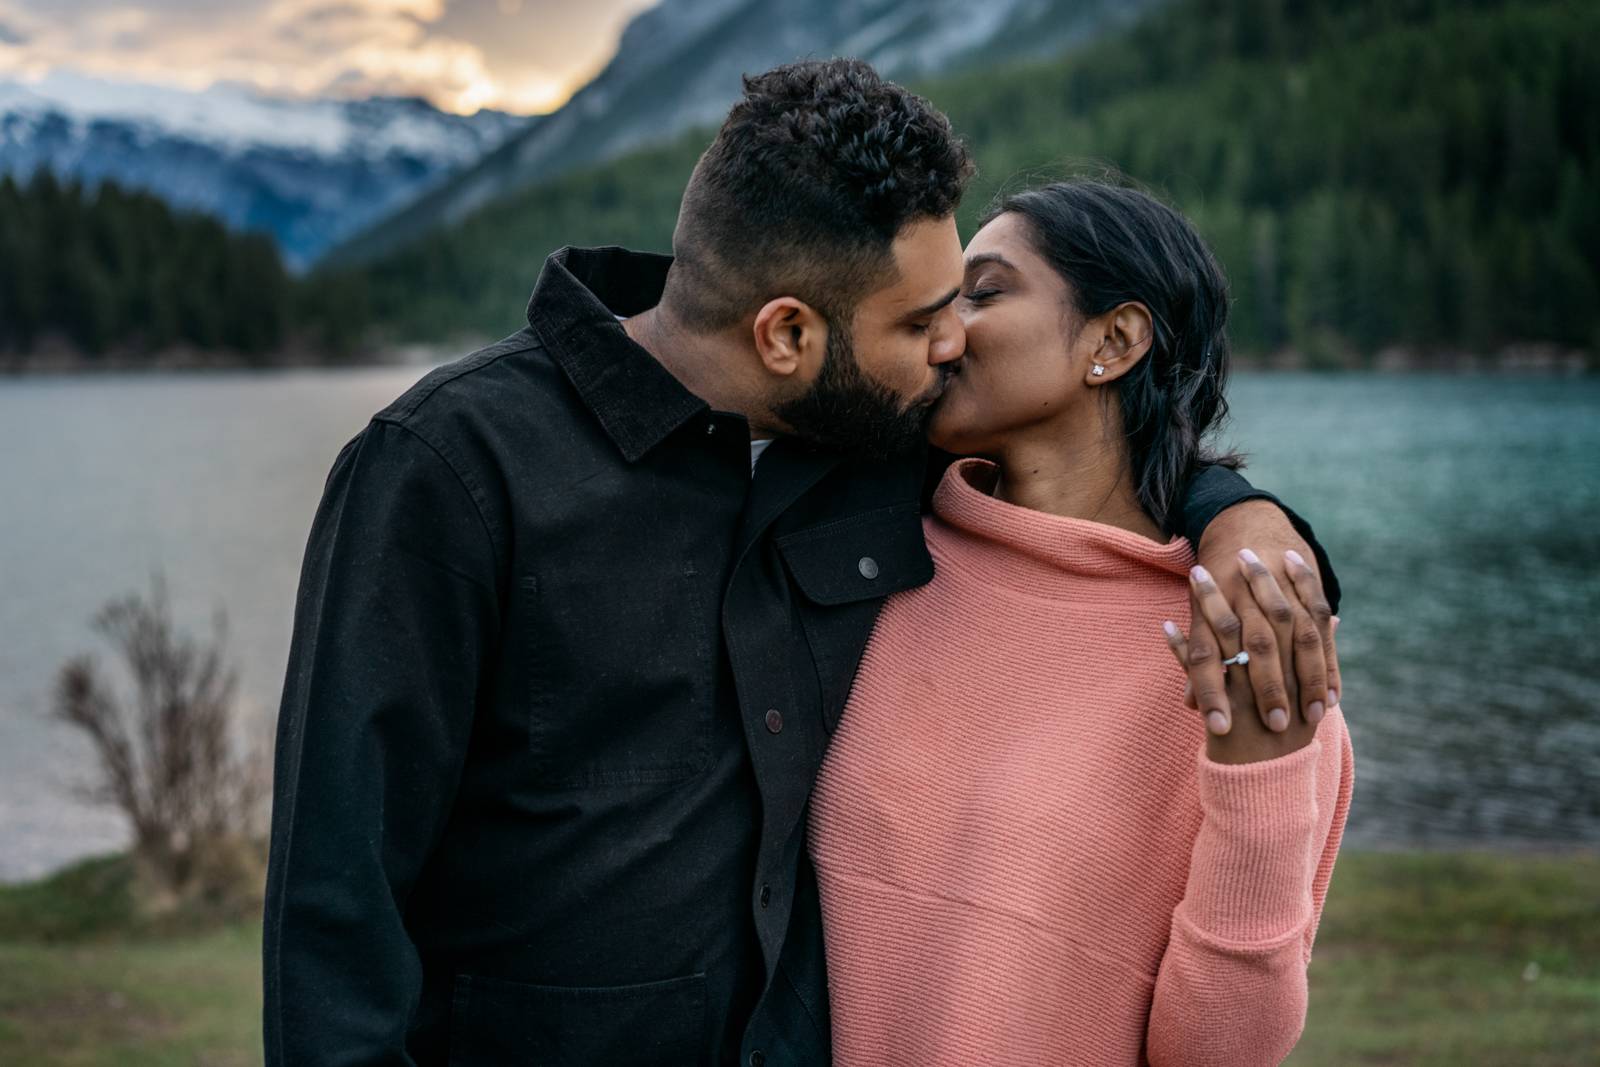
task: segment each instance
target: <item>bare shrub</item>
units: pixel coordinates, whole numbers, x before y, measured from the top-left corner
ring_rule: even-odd
[[[127,700],[106,682],[93,655],[73,657],[59,670],[52,715],[88,736],[98,760],[98,778],[81,792],[89,801],[117,806],[133,829],[135,857],[156,888],[176,903],[199,898],[233,897],[257,880],[263,821],[270,789],[270,746],[261,735],[241,742],[236,721],[238,677],[225,655],[227,620],[220,607],[214,615],[211,640],[202,643],[174,628],[164,578],[155,574],[148,597],[135,593],[107,602],[94,617],[91,626],[119,652],[133,683]]]

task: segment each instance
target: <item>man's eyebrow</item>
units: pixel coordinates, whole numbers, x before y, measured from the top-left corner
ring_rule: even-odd
[[[926,306],[910,311],[903,317],[903,321],[911,321],[933,315],[954,301],[959,294],[960,290],[958,286],[940,299]]]
[[[969,271],[987,264],[993,263],[1014,271],[1018,268],[997,251],[975,255],[965,261],[965,270]]]

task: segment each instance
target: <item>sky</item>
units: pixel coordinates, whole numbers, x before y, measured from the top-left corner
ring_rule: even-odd
[[[418,95],[449,111],[468,114],[486,106],[525,114],[553,111],[606,64],[628,19],[655,0],[148,0],[132,3],[109,0],[0,0],[0,80],[35,81],[58,67],[110,80],[131,80],[199,90],[220,82],[245,84],[270,93],[293,96]]]

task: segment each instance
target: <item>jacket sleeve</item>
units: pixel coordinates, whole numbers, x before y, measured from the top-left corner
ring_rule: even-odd
[[[1206,528],[1217,515],[1233,505],[1256,499],[1264,500],[1276,505],[1282,510],[1297,533],[1312,548],[1329,605],[1336,614],[1340,609],[1341,588],[1328,555],[1305,520],[1271,493],[1255,488],[1237,471],[1218,465],[1208,465],[1201,468],[1187,484],[1183,505],[1183,534],[1197,549]]]
[[[494,540],[474,495],[445,457],[411,428],[375,420],[339,453],[312,526],[299,585],[292,642],[278,726],[263,952],[265,1050],[268,1067],[410,1065],[405,1036],[419,1001],[422,969],[404,920],[408,898],[446,822],[464,763],[478,691],[499,623]]]
[[[1353,760],[1341,710],[1334,708],[1320,724],[1315,742],[1278,759],[1234,766],[1215,764],[1200,751],[1199,783],[1202,823],[1193,848],[1186,894],[1174,912],[1168,946],[1159,969],[1147,1034],[1147,1055],[1152,1067],[1247,1067],[1278,1064],[1290,1053],[1304,1028],[1308,992],[1306,970],[1347,815],[1352,788]]]

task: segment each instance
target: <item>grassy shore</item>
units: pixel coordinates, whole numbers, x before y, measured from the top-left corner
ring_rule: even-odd
[[[1311,1004],[1305,1036],[1290,1062],[1296,1065],[1398,1064],[1419,1067],[1481,1065],[1512,1067],[1574,1067],[1600,1062],[1600,855],[1538,856],[1496,854],[1350,853],[1340,856],[1310,969]]]
[[[1341,857],[1311,968],[1311,1011],[1306,1033],[1290,1064],[1560,1067],[1595,1064],[1600,1053],[1600,856],[1351,852]],[[38,884],[0,888],[0,1064],[138,1067],[230,1067],[260,1063],[259,924],[198,917],[143,919],[127,898],[127,864],[115,859],[89,862]]]

